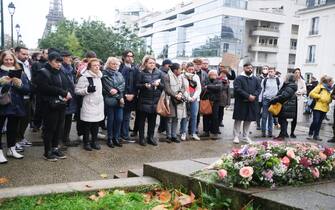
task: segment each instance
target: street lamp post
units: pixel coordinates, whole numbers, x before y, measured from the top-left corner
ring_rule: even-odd
[[[1,49],[4,49],[4,22],[3,18],[4,20],[3,16],[4,18],[3,11],[3,0],[0,0],[0,5],[1,9],[0,7],[1,12],[0,10],[1,14]]]
[[[8,9],[11,16],[11,45],[12,49],[14,45],[13,32],[13,16],[15,12],[15,4],[14,6],[13,2],[10,2],[9,6],[8,4]]]
[[[20,25],[18,24],[17,23],[15,27],[17,34],[17,47],[19,45],[19,41],[20,29]]]
[[[191,41],[181,41],[183,42],[179,42],[168,45],[165,45],[163,51],[163,59],[164,59],[168,58],[168,50],[170,47],[178,44],[188,43]]]

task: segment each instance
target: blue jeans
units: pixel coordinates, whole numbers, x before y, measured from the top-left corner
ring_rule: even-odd
[[[309,133],[310,136],[313,135],[313,137],[319,137],[319,133],[322,123],[322,122],[326,115],[326,112],[324,112],[317,110],[313,110],[313,120],[311,126],[310,124]]]
[[[131,110],[127,109],[128,110],[123,110],[123,120],[122,124],[121,133],[122,138],[127,139],[129,139],[129,132],[130,122],[131,114]]]
[[[190,125],[191,135],[196,134],[197,128],[197,120],[199,109],[199,101],[193,101],[195,102],[190,102],[190,116],[181,120],[181,124],[180,133],[182,133],[180,134],[187,133],[188,122]]]
[[[262,132],[265,132],[267,130],[272,133],[273,127],[273,118],[272,114],[268,112],[268,111],[270,104],[270,99],[265,99],[264,97],[262,104],[262,119],[261,128]],[[267,129],[266,127],[267,124]]]
[[[113,139],[118,141],[120,139],[121,127],[122,122],[123,118],[123,108],[119,107],[111,107],[107,106],[106,108],[107,118],[107,126],[108,140],[113,140]]]

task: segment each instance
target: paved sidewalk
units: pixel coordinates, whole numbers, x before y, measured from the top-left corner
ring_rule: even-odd
[[[224,119],[225,123],[225,127],[221,129],[222,134],[220,140],[186,141],[179,144],[174,143],[170,144],[162,142],[156,148],[150,145],[143,147],[137,144],[129,144],[125,145],[121,148],[115,148],[111,149],[105,145],[105,142],[101,141],[102,147],[101,151],[85,152],[81,147],[69,148],[66,153],[68,158],[65,160],[60,160],[54,163],[42,160],[43,146],[34,146],[25,150],[24,154],[26,158],[19,160],[9,159],[8,163],[0,166],[0,177],[4,177],[8,179],[8,183],[4,185],[0,185],[0,188],[59,183],[81,181],[103,179],[104,174],[107,174],[107,178],[113,178],[114,174],[125,172],[129,169],[142,168],[144,163],[162,161],[214,157],[219,157],[223,153],[229,151],[232,147],[232,136],[233,120],[231,119],[232,111],[226,111]],[[305,141],[308,131],[307,124],[299,124],[296,133],[298,137],[295,141]],[[321,132],[321,138],[328,139],[333,135],[330,126],[325,124]],[[35,142],[41,142],[40,133],[32,133],[27,130],[27,138]],[[252,133],[251,137],[257,141],[258,139],[265,140],[266,138],[260,138],[260,131],[256,131],[254,123],[251,128]],[[76,138],[75,126],[70,136],[74,139]],[[274,130],[274,134],[278,134],[278,130]]]

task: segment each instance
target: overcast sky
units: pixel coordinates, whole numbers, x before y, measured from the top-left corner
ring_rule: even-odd
[[[46,22],[46,16],[49,10],[50,0],[3,0],[4,8],[5,34],[10,34],[10,16],[7,8],[9,3],[13,2],[16,8],[14,16],[14,36],[16,37],[15,25],[18,24],[21,26],[21,32],[24,43],[30,48],[34,48],[37,47],[37,41],[42,36]],[[112,25],[115,19],[115,9],[121,9],[126,7],[136,0],[96,0],[92,1],[88,0],[63,0],[64,16],[69,19],[74,19],[79,20],[82,18],[86,19],[90,17],[99,20],[106,22],[108,25]],[[182,2],[182,0],[139,0],[140,3],[149,10],[159,11],[171,8],[178,3]]]

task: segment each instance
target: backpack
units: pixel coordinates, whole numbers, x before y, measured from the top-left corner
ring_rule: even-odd
[[[278,90],[281,88],[279,88],[280,86],[280,81],[278,77],[276,77],[276,81]],[[268,80],[267,76],[266,78],[264,78],[263,87],[265,90],[267,80]]]

